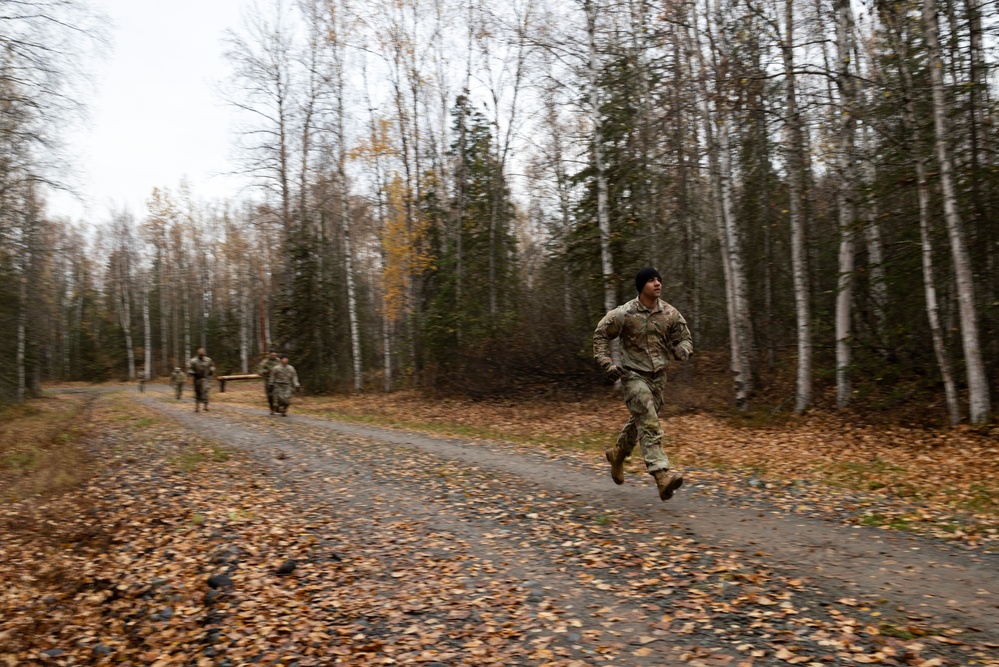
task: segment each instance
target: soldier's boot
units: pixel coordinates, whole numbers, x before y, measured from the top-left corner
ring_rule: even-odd
[[[669,470],[659,470],[652,473],[656,483],[659,495],[662,501],[666,501],[673,497],[674,493],[682,486],[684,481],[681,473]]]
[[[206,401],[204,405],[204,410],[205,412],[209,411],[209,405],[207,401]]]
[[[195,411],[197,414],[200,410],[200,403],[196,401],[195,407]]]
[[[625,480],[624,475],[624,466],[625,456],[616,445],[605,450],[605,457],[611,465],[611,475],[614,482],[619,485],[623,484]]]

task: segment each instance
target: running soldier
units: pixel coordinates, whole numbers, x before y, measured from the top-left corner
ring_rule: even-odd
[[[170,377],[171,383],[174,389],[176,399],[179,400],[182,398],[183,387],[186,380],[186,375],[179,366],[174,368]]]
[[[209,397],[211,377],[215,371],[215,367],[212,359],[206,356],[204,348],[199,348],[196,356],[189,361],[187,374],[193,377],[195,392],[195,412],[198,412],[203,402],[206,413],[209,409]]]
[[[273,391],[273,385],[270,381],[270,374],[274,367],[280,364],[280,360],[277,353],[273,351],[258,365],[257,372],[263,379],[265,391],[271,415],[275,413],[276,409]]]
[[[621,380],[631,417],[619,435],[615,446],[606,450],[605,455],[611,466],[611,476],[616,484],[624,484],[624,462],[640,441],[643,460],[648,471],[655,479],[660,498],[664,501],[670,499],[683,483],[682,473],[670,470],[670,462],[662,446],[663,432],[657,415],[663,403],[662,393],[666,383],[666,370],[671,358],[685,362],[693,352],[693,344],[685,320],[675,308],[660,299],[662,279],[658,271],[650,266],[637,272],[635,285],[640,296],[611,311],[601,320],[593,336],[594,358],[612,381]],[[615,365],[610,352],[610,342],[620,338],[622,366]]]
[[[274,366],[270,373],[269,379],[273,386],[273,393],[276,411],[286,417],[292,396],[293,391],[300,388],[298,377],[295,368],[289,364],[288,356],[282,356],[278,365]]]

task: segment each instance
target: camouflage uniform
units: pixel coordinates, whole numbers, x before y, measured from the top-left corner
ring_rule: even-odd
[[[300,387],[296,370],[292,365],[288,364],[279,363],[270,372],[269,380],[273,386],[273,393],[275,404],[275,410],[286,416],[294,390]]]
[[[662,447],[663,432],[657,415],[663,404],[662,394],[667,380],[666,371],[672,357],[685,360],[694,350],[689,330],[684,319],[676,309],[659,298],[653,309],[646,307],[636,298],[609,312],[600,322],[593,336],[594,357],[606,372],[614,366],[610,353],[610,341],[618,337],[621,342],[623,375],[621,379],[631,417],[619,435],[615,450],[621,461],[631,454],[636,444],[640,442],[643,460],[649,473],[668,470],[670,462]]]
[[[186,376],[179,367],[175,367],[175,368],[171,375],[171,383],[175,391],[175,395],[178,400],[182,398],[183,386],[186,380]]]
[[[211,358],[204,355],[199,355],[191,359],[188,364],[188,374],[194,378],[194,382],[196,405],[196,412],[201,403],[205,404],[205,409],[208,409],[211,376],[214,374],[215,368],[214,364]]]
[[[258,365],[257,372],[263,379],[265,391],[271,415],[275,412],[276,408],[273,390],[273,385],[270,381],[270,374],[274,367],[281,364],[279,359],[267,357]]]

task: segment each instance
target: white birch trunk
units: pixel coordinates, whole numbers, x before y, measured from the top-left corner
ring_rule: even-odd
[[[184,357],[182,367],[186,366],[186,362],[192,358],[191,349],[190,320],[190,302],[187,279],[186,280],[187,273],[185,269],[184,274],[184,278],[181,285],[182,293],[183,327],[184,351]]]
[[[703,264],[702,247],[702,225],[699,217],[691,213],[684,216],[687,234],[692,246],[691,270],[693,279],[692,294],[693,319],[692,332],[697,341],[702,331],[702,287],[703,283],[702,268]],[[699,84],[703,82],[696,74],[693,55],[695,51],[692,41],[687,10],[683,10],[682,15],[684,47],[684,70],[688,79],[685,87],[693,99],[697,99]],[[692,108],[689,141],[691,157],[686,160],[692,164],[699,160],[696,147],[700,145],[697,111],[697,105]],[[692,194],[692,189],[684,177],[685,194]],[[677,76],[679,89],[682,76],[679,72]],[[684,165],[684,172],[693,165]],[[680,60],[680,52],[677,48],[677,60]]]
[[[930,192],[926,174],[926,170],[922,157],[917,157],[916,162],[920,216],[920,233],[922,252],[922,265],[927,314],[930,326],[934,351],[944,385],[950,423],[954,425],[959,424],[961,417],[958,395],[940,321],[938,301],[933,270],[933,251],[931,237],[929,231],[929,212]],[[919,149],[917,132],[913,132],[914,150]]]
[[[345,89],[345,54],[341,36],[337,35],[337,40],[334,49],[334,62],[336,78],[337,126],[337,138],[339,145],[338,177],[340,190],[341,218],[348,307],[348,317],[351,341],[351,350],[353,369],[353,391],[360,393],[363,388],[362,354],[359,331],[356,294],[351,237],[351,224],[349,200],[350,193],[346,171],[347,155],[348,151],[345,132],[346,112],[344,101]],[[336,23],[338,17],[333,16],[333,30],[339,32],[342,27]]]
[[[157,284],[159,291],[160,319],[160,334],[162,374],[168,374],[170,370],[169,365],[168,326],[168,311],[165,286],[163,277],[166,260],[165,253],[161,253],[161,257],[158,266]]]
[[[933,245],[930,235],[930,186],[926,176],[926,162],[923,158],[923,145],[916,122],[916,110],[912,98],[912,75],[909,69],[909,55],[907,45],[903,45],[898,28],[898,17],[893,13],[888,16],[892,24],[889,30],[890,39],[898,56],[898,67],[902,80],[905,104],[902,109],[902,118],[912,143],[911,150],[915,156],[916,182],[916,191],[919,197],[919,236],[922,247],[923,289],[926,299],[926,317],[930,325],[930,336],[933,341],[933,349],[944,385],[944,395],[947,400],[947,411],[952,425],[961,422],[961,409],[942,326],[940,322],[940,305],[937,299],[936,279],[933,274]]]
[[[355,282],[353,272],[353,261],[351,243],[351,227],[346,176],[341,170],[341,201],[345,268],[348,303],[348,316],[350,331],[354,381],[354,392],[361,392],[363,387],[362,361],[358,325]]]
[[[887,284],[884,266],[884,258],[882,237],[877,218],[877,202],[871,191],[876,179],[874,163],[877,146],[868,122],[864,122],[862,129],[865,156],[864,165],[864,178],[867,195],[864,205],[865,221],[864,232],[868,261],[869,287],[877,339],[882,347],[882,353],[887,352],[885,345],[886,312],[885,308],[888,299]]]
[[[855,104],[854,85],[850,69],[852,49],[853,19],[850,0],[836,0],[837,82],[839,89],[840,114],[838,167],[839,171],[839,185],[837,194],[840,234],[837,292],[835,319],[837,396],[837,407],[844,408],[850,404],[852,397],[850,366],[852,362],[852,335],[853,276],[855,265],[855,242],[854,225],[856,217],[855,200],[856,173],[854,156],[855,150]]]
[[[720,244],[730,345],[730,366],[735,387],[735,398],[737,407],[744,411],[748,406],[748,397],[745,380],[747,370],[744,364],[745,354],[742,348],[742,338],[739,332],[738,321],[729,248],[729,238],[725,228],[725,208],[718,148],[715,141],[710,111],[706,99],[703,119],[709,162],[709,174],[716,227]]]
[[[745,286],[740,286],[741,256],[738,249],[733,250],[732,243],[737,237],[734,233],[734,223],[731,207],[731,194],[728,122],[722,116],[720,105],[716,100],[715,114],[719,127],[717,140],[713,126],[714,120],[708,97],[708,81],[706,64],[701,48],[696,48],[699,60],[700,78],[703,94],[703,121],[715,220],[721,248],[721,259],[725,288],[730,345],[730,365],[733,376],[736,405],[741,411],[748,408],[751,385],[751,374],[744,317],[748,317],[748,311],[745,307]],[[711,42],[712,58],[716,57],[710,15],[706,17],[706,31]],[[723,97],[717,83],[714,92],[717,101]],[[733,265],[734,258],[740,259],[740,264]]]
[[[804,193],[804,152],[800,112],[797,103],[797,85],[795,72],[793,30],[793,0],[785,0],[785,38],[782,47],[785,75],[785,94],[788,118],[785,128],[789,150],[788,168],[789,206],[791,238],[792,273],[796,318],[797,340],[797,363],[795,407],[797,413],[805,411],[812,403],[812,377],[811,360],[812,348],[810,318],[810,295],[809,291],[807,254],[805,246]]]
[[[732,192],[731,159],[729,136],[729,120],[724,118],[719,129],[719,143],[718,148],[720,160],[719,191],[726,244],[727,260],[731,282],[731,291],[740,358],[740,373],[736,378],[736,383],[743,395],[743,408],[748,407],[748,399],[753,391],[751,350],[753,343],[752,327],[749,310],[748,290],[741,247],[741,240],[733,211]]]
[[[119,322],[124,334],[128,369],[128,380],[135,380],[135,363],[133,343],[131,329],[131,314],[128,278],[127,274],[118,276],[117,297],[118,302]]]
[[[392,391],[393,385],[391,356],[392,354],[392,329],[391,322],[386,313],[383,313],[382,324],[382,339],[383,355],[384,359],[383,364],[383,390],[387,393]]]
[[[892,12],[888,16],[890,24],[888,34],[896,54],[905,98],[903,110],[903,121],[911,142],[911,150],[915,156],[914,163],[917,179],[923,280],[927,314],[934,351],[944,386],[949,418],[952,425],[959,424],[961,417],[959,400],[949,355],[940,318],[934,271],[934,254],[930,232],[930,204],[931,196],[921,138],[918,129],[916,112],[913,100],[913,83],[908,64],[908,45],[903,45],[898,23],[898,16]]]
[[[249,373],[250,324],[252,315],[249,303],[248,270],[245,266],[238,272],[242,283],[239,287],[240,321],[240,357],[241,371],[244,375]]]
[[[935,0],[923,0],[923,23],[931,81],[936,152],[939,165],[946,226],[950,243],[958,297],[960,322],[969,394],[969,410],[971,423],[979,424],[988,420],[990,412],[990,395],[980,348],[978,328],[976,319],[974,285],[970,260],[966,246],[957,204],[952,162],[947,144],[948,138],[946,122],[947,107],[944,97],[941,56],[938,35],[938,22]]]
[[[609,311],[617,307],[613,280],[613,261],[610,243],[610,230],[608,190],[603,153],[598,79],[599,67],[596,40],[596,28],[597,12],[593,0],[585,0],[584,6],[587,19],[589,57],[588,64],[589,105],[596,176],[597,194],[597,211],[601,256],[601,267],[604,284],[604,309]],[[615,357],[615,364],[619,360]]]
[[[391,304],[383,283],[382,290],[382,320],[381,325],[383,364],[383,390],[387,393],[391,392],[393,387],[392,364],[392,338],[393,328],[390,313]],[[386,230],[385,194],[385,180],[381,162],[381,154],[376,151],[372,158],[375,174],[375,182],[377,189],[377,211],[380,234],[379,251],[384,284],[384,270],[386,263],[386,254],[384,242]],[[368,88],[367,70],[362,61],[362,72],[365,88],[365,95],[369,113],[370,135],[372,147],[378,144],[378,135],[377,126]],[[456,280],[459,299],[461,282],[460,263],[460,244],[459,242],[458,263]],[[460,240],[460,224],[458,232]]]
[[[28,253],[24,249],[25,259],[19,279],[18,296],[17,333],[16,365],[17,373],[17,403],[24,403],[26,399],[26,334],[27,312],[27,279]]]
[[[142,283],[142,307],[144,334],[144,379],[149,380],[152,378],[152,337],[150,315],[149,292],[149,285],[148,276],[144,276]]]

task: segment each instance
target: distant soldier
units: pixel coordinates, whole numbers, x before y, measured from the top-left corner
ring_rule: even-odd
[[[281,364],[277,352],[271,351],[269,355],[259,365],[256,372],[263,378],[265,391],[271,415],[275,413],[276,409],[273,391],[273,385],[270,381],[270,376],[272,369],[276,366]]]
[[[176,399],[179,400],[182,398],[183,387],[186,380],[186,375],[180,367],[175,367],[170,377],[171,383],[174,389]]]
[[[671,358],[685,362],[693,352],[693,344],[685,320],[675,308],[661,299],[662,278],[656,268],[646,267],[639,271],[634,282],[639,296],[607,313],[593,334],[593,349],[595,359],[611,380],[621,380],[625,393],[625,400],[631,416],[618,438],[615,446],[606,450],[605,455],[611,466],[611,476],[616,485],[625,482],[623,463],[640,441],[642,457],[649,473],[654,477],[661,500],[668,500],[683,483],[682,473],[670,470],[671,464],[662,446],[663,432],[658,419],[658,411],[662,407],[667,368]],[[621,366],[616,365],[610,354],[610,342],[613,338],[621,341]]]
[[[145,386],[147,378],[145,372],[139,372],[137,377],[138,381],[138,387],[139,393],[144,393],[145,389]]]
[[[279,364],[273,367],[269,376],[269,380],[273,386],[273,393],[275,404],[275,409],[282,415],[286,417],[294,389],[301,388],[295,368],[289,364],[288,356],[282,356]]]
[[[210,384],[211,378],[215,371],[215,367],[212,359],[206,356],[204,348],[198,348],[196,356],[189,361],[187,374],[193,377],[195,392],[195,411],[198,412],[202,403],[204,404],[204,410],[208,411]]]

